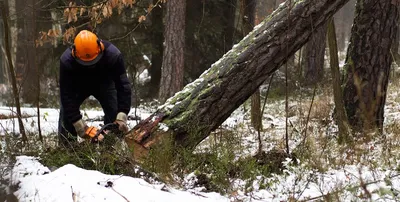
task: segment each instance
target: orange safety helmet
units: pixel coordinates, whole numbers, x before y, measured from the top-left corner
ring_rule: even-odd
[[[87,30],[81,30],[77,35],[74,40],[74,44],[72,46],[72,55],[76,60],[79,64],[87,66],[93,65],[99,61],[103,55],[104,48],[104,44],[101,41],[94,33]]]

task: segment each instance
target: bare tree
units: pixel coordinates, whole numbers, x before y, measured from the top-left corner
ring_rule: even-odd
[[[4,1],[0,1],[0,5],[1,9],[3,23],[4,35],[4,41],[6,54],[8,62],[9,70],[12,83],[12,89],[17,112],[17,117],[19,125],[19,129],[21,136],[22,134],[22,139],[25,143],[27,141],[27,137],[25,131],[24,124],[23,126],[22,116],[19,97],[18,89],[16,79],[14,67],[12,62],[10,43],[9,37],[10,30],[8,24],[7,16],[6,15],[7,11],[4,4]]]
[[[41,76],[40,69],[37,62],[37,48],[35,42],[36,37],[37,39],[37,31],[36,18],[37,14],[36,5],[36,0],[30,0],[31,5],[30,6],[31,8],[29,12],[30,12],[31,19],[29,27],[31,31],[32,29],[32,39],[29,40],[31,48],[32,48],[29,60],[33,67],[34,71],[32,71],[36,73],[34,76],[30,74],[30,77],[34,77],[37,78],[32,81],[29,82],[36,82],[32,85],[35,85],[35,89],[37,89],[33,91],[37,94],[34,95],[35,99],[34,103],[36,104],[37,116],[38,135],[41,142],[43,142],[42,131],[41,133],[40,108],[40,78]]]
[[[38,91],[37,86],[38,80],[36,71],[34,51],[35,45],[34,43],[35,39],[32,35],[33,27],[35,26],[33,17],[35,16],[33,11],[29,6],[33,5],[31,0],[28,1],[24,0],[16,0],[17,16],[17,25],[19,30],[17,33],[18,37],[17,46],[16,58],[15,63],[15,68],[18,83],[22,86],[20,95],[24,103],[36,104],[36,96]]]
[[[343,93],[344,101],[349,122],[353,129],[359,132],[378,129],[382,133],[384,118],[384,109],[386,98],[386,93],[392,60],[392,56],[390,52],[391,46],[398,28],[399,6],[399,1],[358,0],[356,6],[356,16],[353,23],[351,39],[347,54],[345,67],[346,75],[344,82],[344,89]]]
[[[326,42],[327,26],[325,25],[318,29],[313,33],[311,38],[304,48],[302,52],[303,53],[302,66],[304,70],[304,81],[306,85],[313,85],[321,81],[323,77],[324,73],[324,61]]]
[[[243,25],[242,30],[243,34],[243,38],[245,36],[252,31],[254,26],[255,26],[256,20],[257,15],[256,14],[257,2],[258,4],[257,0],[242,0],[241,3],[241,14],[243,22],[242,25]],[[260,90],[258,89],[251,97],[251,123],[254,129],[258,131],[262,130],[262,120],[261,109]]]
[[[15,63],[17,48],[18,34],[17,21],[16,2],[18,0],[8,0],[7,2],[9,21],[10,19],[9,27],[11,35],[11,42],[10,46],[12,59],[13,64],[15,64]]]
[[[173,95],[180,90],[181,90],[184,84],[183,82],[184,72],[184,58],[185,36],[185,24],[186,4],[186,0],[168,0],[166,4],[165,30],[164,34],[165,40],[165,45],[163,55],[162,69],[161,76],[160,88],[159,97],[162,102]]]
[[[224,50],[230,50],[234,44],[235,34],[235,20],[233,19],[228,18],[230,17],[234,17],[237,9],[236,10],[238,0],[224,0],[226,5],[224,11],[223,9],[224,15],[225,16],[230,16],[228,17],[227,18],[227,26],[225,26],[224,32],[225,34],[224,39],[225,43]]]

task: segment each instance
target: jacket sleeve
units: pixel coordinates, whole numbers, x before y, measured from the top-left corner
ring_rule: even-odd
[[[73,78],[74,78],[71,71],[68,71],[67,67],[62,63],[64,62],[60,61],[60,81],[59,79],[60,85],[60,94],[61,104],[63,108],[64,112],[64,117],[71,123],[73,123],[77,121],[83,117],[80,113],[79,108],[80,107],[76,99],[76,93],[74,93],[73,86]]]
[[[115,69],[114,76],[114,80],[117,92],[118,108],[118,112],[123,112],[126,114],[128,114],[130,110],[131,106],[131,84],[127,76],[127,75],[122,54],[119,54],[114,65],[114,71]]]

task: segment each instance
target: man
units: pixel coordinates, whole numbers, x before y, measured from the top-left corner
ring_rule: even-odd
[[[121,52],[112,43],[101,40],[93,33],[87,30],[82,30],[76,36],[74,40],[74,44],[63,53],[60,59],[60,93],[61,103],[59,123],[59,139],[61,144],[68,145],[69,141],[76,140],[77,135],[87,139],[91,137],[90,129],[82,118],[80,111],[80,106],[88,97],[92,95],[99,101],[104,113],[104,124],[111,123],[117,123],[118,129],[124,133],[128,131],[127,124],[127,114],[129,113],[131,105],[131,85],[127,77],[123,58]],[[102,135],[98,138],[101,142]]]

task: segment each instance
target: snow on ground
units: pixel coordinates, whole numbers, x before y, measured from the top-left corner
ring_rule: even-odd
[[[150,184],[142,179],[115,175],[108,175],[95,171],[82,169],[73,165],[68,164],[52,172],[47,168],[37,162],[36,158],[25,156],[19,156],[12,173],[12,179],[14,183],[20,183],[20,189],[14,193],[21,202],[30,201],[66,201],[64,202],[77,201],[93,202],[104,201],[120,202],[133,201],[141,201],[145,202],[164,201],[185,202],[189,201],[194,202],[199,202],[228,201],[228,199],[215,193],[205,193],[199,194],[177,190],[164,184]]]
[[[287,159],[284,174],[267,177],[258,175],[249,187],[248,181],[236,179],[232,182],[233,191],[225,195],[214,193],[206,193],[202,187],[194,187],[193,183],[197,180],[192,173],[185,178],[185,188],[179,188],[156,182],[150,183],[138,178],[115,175],[108,175],[95,171],[82,169],[74,165],[68,164],[52,171],[34,157],[28,156],[19,156],[9,173],[2,174],[3,178],[10,180],[10,184],[19,185],[14,194],[22,201],[161,201],[243,201],[248,202],[302,200],[325,200],[328,194],[340,196],[340,201],[362,201],[362,196],[375,201],[398,201],[400,197],[400,174],[397,169],[400,164],[399,153],[391,152],[392,156],[388,158],[391,166],[383,166],[380,161],[382,145],[374,141],[361,148],[367,152],[361,156],[362,161],[354,164],[345,164],[341,167],[331,167],[323,172],[315,170],[302,166],[293,166],[291,160]],[[270,148],[272,143],[276,140],[282,139],[285,123],[283,112],[284,104],[280,101],[268,103],[264,116],[263,123],[267,132],[263,134],[264,148]],[[243,135],[243,140],[252,145],[246,153],[253,154],[256,149],[257,142],[255,133],[247,127],[248,116],[240,106],[222,125],[231,128],[243,125],[243,131],[249,134]],[[57,131],[58,117],[59,110],[42,108],[41,113],[41,128],[44,135],[55,134]],[[385,108],[386,125],[395,124],[399,119],[400,106],[397,99],[398,93],[392,90],[387,99],[387,104]],[[25,116],[23,120],[28,131],[37,131],[36,108],[22,108],[22,112]],[[0,138],[6,134],[18,133],[17,119],[0,119]],[[98,126],[102,122],[98,120],[104,113],[100,110],[82,110],[85,119],[90,120],[87,124]],[[151,114],[151,110],[141,108],[130,112],[130,116],[138,115],[142,119],[146,118]],[[10,115],[15,109],[7,107],[0,107],[0,115]],[[138,122],[129,119],[129,127],[131,128]],[[291,148],[295,147],[295,140],[291,140]],[[291,117],[290,121],[296,121],[298,117]],[[400,144],[396,141],[392,141],[391,144]],[[388,134],[387,138],[391,138],[391,134]]]
[[[55,133],[57,132],[58,126],[59,109],[44,108],[40,108],[40,121],[42,133],[45,135]],[[20,109],[22,114],[25,130],[28,132],[37,133],[38,129],[37,118],[37,108],[30,108],[24,107]],[[81,110],[82,115],[83,113],[83,118],[89,126],[98,126],[103,123],[101,120],[104,115],[103,110]],[[14,133],[15,134],[19,133],[19,127],[17,118],[12,118],[10,119],[0,119],[0,136],[10,133]],[[140,115],[140,118],[147,118],[151,113],[150,111],[142,109],[132,109],[128,115],[130,117],[135,117],[135,115]],[[0,107],[0,115],[15,115],[16,109],[9,107]],[[136,122],[138,121],[130,119],[127,126],[131,128],[138,123]]]
[[[226,197],[216,193],[205,193],[195,189],[191,189],[184,191],[173,188],[161,183],[150,184],[142,179],[115,175],[108,175],[95,171],[82,169],[74,165],[68,164],[52,172],[46,167],[42,165],[34,157],[18,156],[10,177],[13,184],[19,184],[19,189],[14,193],[21,202],[30,201],[84,201],[88,202],[107,201],[117,202],[122,201],[192,201],[206,202],[216,201],[220,202],[235,201],[286,201],[290,198],[298,200],[306,200],[312,198],[321,199],[330,192],[343,191],[342,200],[355,200],[354,193],[362,194],[363,190],[359,186],[363,181],[375,202],[384,197],[386,201],[397,201],[400,187],[400,174],[394,171],[384,170],[376,170],[372,171],[365,167],[352,165],[338,170],[330,170],[323,174],[313,171],[305,171],[300,168],[291,167],[283,174],[264,179],[260,176],[253,184],[253,191],[244,194],[241,190],[233,196]],[[259,183],[268,183],[269,187],[261,189]],[[238,181],[238,186],[243,186],[242,182]]]

